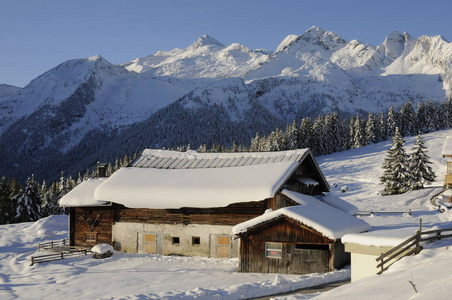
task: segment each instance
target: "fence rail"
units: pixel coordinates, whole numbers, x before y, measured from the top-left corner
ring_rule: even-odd
[[[74,247],[69,246],[66,239],[59,241],[52,241],[38,244],[38,252],[44,251],[47,252],[55,252],[49,254],[39,255],[35,255],[31,256],[31,266],[37,263],[49,262],[52,261],[61,260],[67,257],[78,256],[82,254],[87,255],[89,251],[86,249],[81,249]]]
[[[424,242],[440,240],[444,238],[451,238],[452,234],[442,234],[445,232],[451,232],[452,228],[439,229],[435,230],[423,231],[421,230],[422,226],[422,220],[420,220],[420,228],[414,235],[395,247],[385,253],[382,253],[375,261],[379,262],[376,267],[381,269],[377,274],[381,274],[387,270],[390,266],[402,258],[406,256],[415,255],[419,253],[423,248],[420,244],[420,242]],[[425,238],[422,236],[426,236]]]

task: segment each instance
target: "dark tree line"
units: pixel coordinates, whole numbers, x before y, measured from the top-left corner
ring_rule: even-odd
[[[452,100],[447,100],[441,103],[437,101],[419,102],[415,110],[411,102],[406,102],[399,108],[390,107],[386,113],[381,111],[377,114],[370,112],[365,116],[358,114],[349,118],[340,118],[336,112],[318,116],[313,119],[309,117],[303,118],[299,125],[296,120],[292,124],[288,124],[284,130],[278,128],[266,136],[260,136],[258,132],[251,142],[249,148],[241,146],[246,151],[273,151],[290,150],[302,148],[310,148],[315,155],[324,155],[336,152],[360,147],[387,140],[394,136],[396,128],[399,128],[401,136],[411,136],[420,133],[426,133],[452,127]]]
[[[64,214],[63,208],[59,206],[59,200],[77,185],[83,181],[94,177],[98,177],[98,170],[96,168],[91,171],[88,169],[84,175],[79,174],[75,180],[71,175],[66,177],[62,172],[59,180],[47,185],[45,180],[41,183],[36,180],[34,175],[30,175],[24,185],[19,184],[14,178],[10,179],[3,175],[0,181],[0,224],[8,224],[24,222],[31,222],[50,215]],[[121,159],[117,158],[113,163],[107,163],[106,175],[109,176],[121,167],[128,165],[136,156],[130,158],[127,154]]]

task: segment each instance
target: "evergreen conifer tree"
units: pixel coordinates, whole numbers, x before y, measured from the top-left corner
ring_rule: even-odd
[[[409,181],[410,190],[415,190],[424,188],[424,183],[430,184],[435,181],[436,176],[431,167],[429,157],[426,153],[427,151],[424,143],[422,139],[420,134],[418,134],[417,139],[411,153],[409,159],[410,175],[410,183]]]
[[[395,128],[395,133],[393,137],[392,147],[388,150],[388,154],[383,165],[384,173],[380,178],[380,182],[385,185],[382,195],[388,195],[405,193],[408,189],[408,181],[410,177],[408,170],[408,156],[404,149],[404,141],[399,131],[398,127]]]
[[[28,178],[25,188],[18,200],[16,212],[16,222],[29,222],[38,220],[41,216],[41,204],[40,191],[37,183],[34,178],[34,174]]]

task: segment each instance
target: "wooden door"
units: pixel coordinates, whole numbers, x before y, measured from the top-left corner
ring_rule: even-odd
[[[298,269],[296,273],[300,274],[321,273],[328,272],[329,260],[329,252],[326,250],[305,249],[301,250],[296,250],[293,256],[298,256],[296,260],[298,260],[298,267],[292,266],[296,269]]]
[[[157,234],[155,233],[144,233],[143,236],[143,252],[146,253],[153,254],[157,254],[157,246],[156,248],[157,242]]]
[[[216,251],[218,259],[219,258],[230,258],[231,256],[231,237],[227,235],[221,235],[217,236],[217,247]]]

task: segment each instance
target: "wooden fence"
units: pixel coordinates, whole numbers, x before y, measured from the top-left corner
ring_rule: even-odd
[[[39,255],[35,255],[31,256],[31,266],[37,263],[49,262],[52,261],[61,260],[67,257],[83,255],[87,255],[89,251],[86,249],[80,249],[73,247],[69,246],[66,239],[56,241],[52,241],[38,244],[38,252],[44,251],[47,252],[54,252],[49,254]]]
[[[419,243],[422,242],[433,241],[452,237],[452,235],[448,232],[452,232],[452,228],[441,229],[425,231],[421,231],[422,222],[421,220],[420,226],[420,230],[416,231],[414,235],[392,249],[382,254],[375,260],[380,263],[376,266],[381,270],[376,274],[381,274],[389,268],[393,264],[405,256],[414,255],[418,254],[423,248]],[[448,233],[450,234],[443,234]]]

